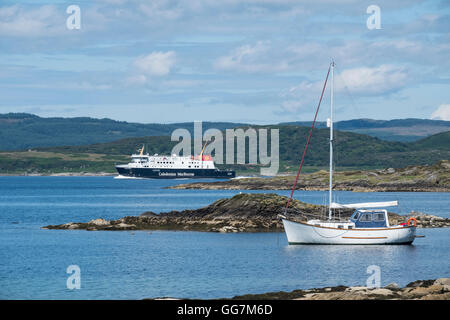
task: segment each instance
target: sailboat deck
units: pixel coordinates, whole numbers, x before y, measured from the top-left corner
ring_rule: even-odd
[[[355,223],[347,221],[332,221],[314,220],[310,220],[306,222],[308,224],[316,226],[332,228],[345,229],[351,229],[355,228]]]

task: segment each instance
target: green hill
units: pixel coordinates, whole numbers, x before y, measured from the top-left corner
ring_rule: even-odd
[[[409,165],[419,165],[432,164],[443,159],[450,159],[450,153],[449,140],[450,132],[442,133],[415,142],[407,143],[386,141],[365,135],[355,133],[335,131],[335,165],[338,170],[382,168],[390,167],[397,168]],[[177,142],[172,142],[168,136],[154,136],[152,137],[130,138],[122,139],[112,142],[93,144],[81,146],[71,146],[40,148],[35,148],[36,152],[30,152],[35,156],[41,153],[60,155],[70,157],[79,156],[72,161],[80,161],[84,155],[101,155],[100,159],[123,162],[128,160],[128,156],[144,144],[148,153],[169,154]],[[296,171],[310,128],[290,126],[251,126],[256,129],[261,128],[273,129],[278,127],[280,131],[279,149],[280,161],[280,172],[288,171]],[[329,129],[315,129],[313,133],[307,156],[305,160],[305,170],[310,171],[328,167],[329,158]],[[232,168],[240,172],[258,172],[260,167],[253,165],[227,165],[227,167]],[[22,170],[28,168],[10,161],[0,161],[0,172],[5,172],[5,165],[9,163],[8,171],[22,166]],[[111,162],[105,163],[102,171],[111,171],[113,167]],[[74,170],[86,169],[86,163],[82,169],[78,162],[74,162]],[[98,171],[100,163],[98,163],[94,166]],[[224,157],[226,152],[224,143]],[[248,160],[248,151],[246,157]]]
[[[45,118],[25,113],[0,114],[0,150],[6,151],[19,150],[26,150],[41,147],[70,146],[82,146],[90,144],[110,142],[125,138],[156,136],[169,136],[176,128],[184,128],[193,132],[193,123],[180,123],[164,124],[152,123],[146,124],[84,117],[72,118],[51,117]],[[357,119],[337,122],[334,125],[337,130],[363,134],[379,138],[383,140],[405,142],[418,140],[442,132],[450,130],[450,121],[414,119],[384,120]],[[240,123],[216,122],[203,122],[203,129],[215,128],[221,130],[247,125]],[[292,122],[283,124],[277,126],[310,126],[312,122]],[[316,128],[325,128],[325,123],[318,122]]]
[[[432,135],[450,130],[450,121],[422,119],[404,119],[384,120],[362,119],[354,119],[350,120],[340,121],[335,123],[335,128],[338,130],[364,134],[379,138],[388,141],[411,142],[419,140]],[[294,125],[311,126],[311,122],[290,122],[279,124],[282,125]],[[316,128],[326,128],[326,122],[320,122],[316,124]]]
[[[0,150],[6,151],[17,150],[25,150],[40,147],[46,147],[68,145],[72,146],[108,142],[130,137],[157,136],[169,136],[176,128],[185,128],[192,132],[194,124],[188,123],[160,124],[156,123],[145,124],[111,120],[112,119],[98,119],[85,117],[73,118],[62,118],[58,117],[48,118],[43,118],[35,115],[23,113],[10,113],[6,114],[0,114]],[[203,129],[215,128],[222,130],[245,124],[239,123],[215,122],[203,122]]]
[[[450,150],[450,131],[446,131],[448,132],[444,132],[436,134],[418,141],[413,144],[414,148],[418,150],[424,150],[433,149],[440,150]]]
[[[176,128],[185,128],[192,132],[193,123],[163,124],[143,124],[120,122],[108,119],[76,118],[43,118],[28,114],[8,114],[0,116],[0,151],[0,173],[67,172],[114,172],[114,164],[127,162],[131,154],[144,144],[150,154],[169,154],[177,142],[170,141],[170,135]],[[444,159],[450,159],[450,131],[438,133],[413,142],[400,142],[383,140],[369,135],[337,130],[335,134],[335,163],[337,170],[360,169],[370,169],[390,167],[396,168],[411,165],[428,165]],[[279,127],[280,133],[279,147],[280,163],[280,172],[291,172],[296,170],[309,132],[309,126],[283,125],[251,126],[256,129],[263,128],[271,129]],[[313,133],[309,150],[305,162],[305,171],[312,171],[328,167],[329,147],[329,131],[325,128],[316,128]],[[392,128],[406,123],[413,127],[425,122],[429,124],[428,120],[409,119],[385,121],[361,119],[346,121],[344,128],[371,130],[383,127]],[[249,126],[233,123],[207,122],[203,124],[203,131],[213,127],[222,130],[239,126],[245,129]],[[226,165],[242,173],[259,172],[258,165]],[[447,122],[435,122],[443,129]],[[25,152],[31,148],[33,152]],[[224,157],[226,152],[224,142]]]

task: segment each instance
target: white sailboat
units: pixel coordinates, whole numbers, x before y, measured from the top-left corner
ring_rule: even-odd
[[[330,155],[328,220],[322,220],[315,219],[302,222],[292,220],[287,215],[287,209],[285,215],[278,215],[282,220],[287,238],[289,244],[411,244],[414,240],[416,236],[416,222],[414,218],[410,218],[406,224],[390,226],[388,218],[388,211],[384,208],[398,205],[398,201],[344,204],[332,203],[333,181],[333,102],[334,62],[330,64],[331,74],[331,81],[330,118],[327,122],[330,129]],[[344,221],[336,219],[333,210],[342,208],[352,208],[356,210],[350,218]],[[309,141],[309,137],[297,176],[298,178]],[[291,194],[290,200],[295,189],[296,181]],[[323,90],[322,93],[321,102],[323,95]],[[326,85],[325,81],[324,90]],[[312,132],[312,126],[310,136]]]

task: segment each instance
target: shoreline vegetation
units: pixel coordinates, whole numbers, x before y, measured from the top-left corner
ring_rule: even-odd
[[[410,166],[399,169],[390,168],[379,170],[373,170],[363,171],[359,170],[335,172],[333,178],[333,189],[340,191],[369,192],[450,192],[450,160],[442,160],[433,165],[415,166]],[[178,185],[167,188],[176,189],[228,190],[291,190],[295,178],[294,174],[285,176],[265,177],[240,177],[225,181],[203,182],[198,182]],[[301,175],[297,184],[296,190],[314,190],[319,191],[328,190],[328,183],[329,175],[328,171],[322,170],[315,172]]]
[[[115,220],[108,220],[101,218],[94,219],[88,222],[70,222],[58,225],[49,225],[41,228],[46,229],[73,230],[101,231],[154,230],[218,232],[283,232],[283,226],[277,215],[283,213],[288,198],[275,194],[251,194],[241,193],[229,198],[220,199],[205,207],[192,210],[174,211],[159,213],[145,212],[138,216],[128,216]],[[394,213],[389,213],[389,224],[394,225],[407,221],[410,216],[416,218],[418,228],[431,228],[450,227],[450,219],[412,211],[409,215],[401,215]],[[323,205],[308,204],[294,199],[291,203],[288,213],[291,219],[301,221],[316,218],[324,218],[327,214],[327,207]],[[342,219],[347,219],[353,213],[354,209],[338,209],[335,214]]]
[[[2,132],[0,143],[0,174],[25,175],[47,175],[69,173],[76,175],[96,174],[100,172],[115,173],[114,165],[128,163],[131,154],[144,145],[148,154],[170,155],[178,142],[170,140],[170,134],[176,129],[185,128],[192,133],[192,123],[139,125],[107,120],[83,118],[40,118],[36,116],[24,114],[0,115],[0,125]],[[344,121],[335,134],[336,144],[335,154],[337,158],[335,171],[366,170],[431,165],[442,159],[450,159],[450,121],[408,119],[388,121],[390,129],[379,136],[381,130],[388,130],[386,121],[360,120]],[[279,173],[296,174],[300,155],[310,131],[310,123],[291,123],[267,125],[257,125],[204,122],[203,130],[214,128],[225,134],[227,129],[236,130],[244,130],[275,129],[279,130]],[[328,168],[328,151],[329,131],[324,124],[314,129],[304,167],[304,172],[311,172]],[[245,160],[243,164],[216,164],[221,169],[225,168],[235,170],[238,175],[259,175],[262,162],[257,153],[251,157],[249,148],[245,148],[243,156]],[[236,147],[229,151],[232,155],[228,154],[226,144],[218,144],[216,154],[222,146],[223,158],[237,158]],[[401,140],[392,139],[398,136],[399,130],[406,134]],[[373,132],[375,123],[381,126]]]
[[[390,168],[374,170],[363,170],[335,171],[333,178],[333,189],[339,191],[368,192],[450,192],[450,160],[441,160],[433,165],[415,166],[410,166],[398,169]],[[229,190],[291,190],[295,177],[291,174],[280,174],[273,177],[254,176],[250,177],[238,177],[233,179],[179,184],[166,188],[171,189]],[[328,172],[323,170],[301,174],[295,190],[323,191],[328,189]],[[0,173],[0,176],[117,176],[117,173],[101,171],[95,172],[82,172],[24,173]]]
[[[220,300],[450,300],[450,278],[440,278],[431,280],[418,280],[410,283],[403,287],[399,287],[396,283],[392,283],[382,288],[372,288],[361,286],[354,286],[348,287],[343,285],[332,287],[315,288],[302,290],[301,289],[288,292],[283,291],[258,294],[249,294],[237,296],[230,298],[223,298]],[[150,300],[177,300],[180,298],[166,297],[153,298]]]

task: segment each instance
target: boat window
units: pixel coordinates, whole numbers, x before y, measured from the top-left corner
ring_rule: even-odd
[[[377,213],[375,214],[374,215],[373,220],[376,221],[385,221],[385,217],[384,213]]]
[[[353,220],[357,220],[359,217],[360,213],[358,211],[354,213],[352,218]]]
[[[368,222],[372,221],[372,217],[371,216],[373,215],[369,214],[365,213],[367,214],[363,214],[359,220],[361,222]]]

